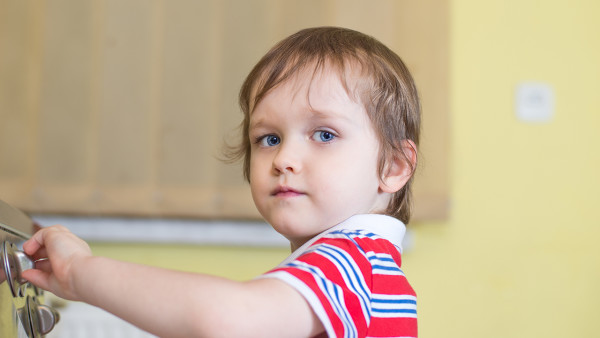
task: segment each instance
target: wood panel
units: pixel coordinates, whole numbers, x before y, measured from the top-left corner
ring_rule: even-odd
[[[421,219],[443,218],[448,210],[448,163],[447,22],[448,10],[445,1],[403,1],[311,0],[307,1],[245,0],[173,0],[108,0],[98,1],[54,0],[50,2],[27,0],[0,0],[0,172],[0,197],[31,212],[79,213],[219,218],[258,218],[247,185],[243,182],[240,165],[226,165],[218,160],[223,142],[237,138],[236,129],[241,117],[237,103],[237,94],[244,77],[254,64],[275,42],[301,28],[320,25],[338,25],[353,28],[375,36],[400,54],[413,72],[421,93],[424,110],[422,162],[416,185],[416,218]]]

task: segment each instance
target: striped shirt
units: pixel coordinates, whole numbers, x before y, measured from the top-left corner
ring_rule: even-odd
[[[266,278],[277,278],[289,284],[303,295],[323,324],[329,337],[417,337],[416,295],[401,269],[401,242],[405,229],[404,224],[392,217],[380,215],[356,215],[311,240],[295,252],[276,268],[261,277]]]

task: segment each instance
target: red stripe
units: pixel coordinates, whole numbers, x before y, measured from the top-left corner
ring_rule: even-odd
[[[416,296],[415,292],[408,282],[404,276],[384,275],[377,275],[372,286],[372,292],[378,294],[392,294],[407,295]]]
[[[367,334],[368,336],[377,337],[417,337],[418,333],[417,326],[417,318],[383,318],[375,317],[372,318],[370,327]]]

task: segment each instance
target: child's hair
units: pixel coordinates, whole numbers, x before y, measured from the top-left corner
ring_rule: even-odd
[[[420,130],[420,105],[416,88],[411,75],[398,55],[374,38],[349,29],[334,27],[317,27],[302,30],[279,42],[260,60],[248,75],[240,90],[239,103],[244,115],[244,119],[241,126],[243,133],[241,143],[231,148],[228,157],[233,160],[244,158],[244,178],[250,181],[250,150],[249,129],[250,115],[262,98],[272,89],[302,71],[312,70],[313,74],[327,66],[331,66],[339,75],[343,85],[350,96],[359,99],[364,105],[378,137],[381,151],[378,167],[381,178],[386,167],[386,163],[399,155],[410,165],[413,173],[416,169],[403,151],[406,145],[402,140],[411,140],[418,146]],[[394,194],[385,212],[408,224],[411,214],[411,177],[404,187]],[[360,72],[359,80],[353,82],[353,88],[349,88],[346,75],[355,73],[356,68]]]

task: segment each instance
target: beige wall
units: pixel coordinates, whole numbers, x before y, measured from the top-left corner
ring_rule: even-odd
[[[235,143],[241,116],[237,103],[237,95],[243,79],[260,57],[276,42],[301,28],[320,25],[346,26],[374,35],[400,54],[414,74],[423,101],[425,130],[421,145],[425,157],[417,178],[415,196],[420,201],[414,215],[421,219],[440,219],[448,214],[447,142],[448,138],[448,14],[446,0],[423,0],[416,2],[380,0],[375,3],[350,0],[252,0],[172,0],[111,0],[91,1],[69,0],[0,0],[0,152],[0,198],[30,212],[218,218],[259,218],[238,165],[228,165],[219,161],[224,140]],[[414,31],[427,38],[419,39]]]
[[[600,4],[595,1],[497,1],[455,0],[451,3],[451,62],[452,140],[451,165],[452,207],[449,221],[415,224],[415,249],[404,256],[405,271],[419,294],[420,337],[594,337],[598,335],[597,317],[600,312],[600,250],[597,242],[600,236],[600,222],[597,215],[600,186],[600,104],[598,93],[600,86]],[[535,125],[521,123],[515,117],[513,106],[515,84],[527,80],[545,81],[554,87],[556,98],[555,118],[550,123]],[[164,248],[163,253],[187,257],[190,266],[204,257],[214,257],[219,264],[232,267],[227,271],[197,267],[201,271],[214,271],[233,278],[245,278],[253,274],[236,263],[237,257],[220,257],[221,248],[205,249],[188,248],[182,252]],[[262,250],[247,249],[241,256],[247,258],[256,255],[256,274],[286,255],[283,251],[264,256]],[[126,258],[135,253],[121,246],[96,246],[97,251]]]

